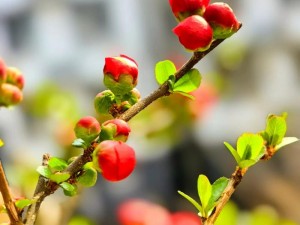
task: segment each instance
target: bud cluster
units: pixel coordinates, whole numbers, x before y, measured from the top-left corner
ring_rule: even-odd
[[[233,11],[228,4],[221,2],[217,2],[209,4],[210,0],[169,0],[170,5],[173,13],[179,23],[172,31],[178,36],[180,42],[187,50],[194,51],[204,51],[208,49],[214,39],[225,39],[231,36],[239,29],[240,25]]]
[[[9,106],[15,105],[21,102],[23,98],[23,95],[22,90],[24,86],[24,77],[22,73],[17,69],[13,67],[8,67],[6,66],[4,61],[0,58],[0,106],[8,107]]]

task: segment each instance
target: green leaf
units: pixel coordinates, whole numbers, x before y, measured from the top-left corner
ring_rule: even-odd
[[[36,170],[39,174],[47,178],[50,178],[52,174],[52,173],[49,167],[47,166],[39,166]]]
[[[77,194],[77,188],[76,184],[71,184],[67,182],[64,182],[60,184],[60,186],[63,190],[63,191],[66,196],[70,196],[71,197]]]
[[[53,174],[50,174],[52,175],[48,178],[51,180],[59,184],[60,183],[61,183],[69,179],[70,178],[70,174],[65,172],[57,172]]]
[[[84,186],[89,187],[93,186],[95,185],[97,180],[97,176],[98,174],[96,170],[93,166],[93,163],[91,162],[88,163],[83,166],[84,172],[78,179],[78,182]]]
[[[239,165],[239,167],[243,169],[244,168],[248,168],[258,162],[256,161],[258,160],[253,160],[249,159],[251,160],[241,160],[238,165]]]
[[[266,129],[265,131],[268,135],[269,139],[267,140],[267,144],[273,146],[275,146],[281,143],[282,140],[286,133],[287,128],[286,121],[286,114],[283,114],[283,116],[279,116],[273,115],[268,116],[267,121]]]
[[[281,148],[285,146],[293,143],[299,141],[299,139],[295,137],[285,137],[281,140],[283,141],[275,147],[276,151],[277,151]]]
[[[32,200],[28,199],[19,199],[21,200],[17,200],[15,203],[16,207],[21,210],[26,207],[32,204],[33,202]]]
[[[224,144],[233,156],[235,159],[238,164],[241,160],[241,159],[237,152],[229,143],[225,142],[224,143]]]
[[[65,169],[68,165],[66,161],[62,159],[54,157],[51,157],[48,162],[48,166],[52,169],[56,171],[61,171]]]
[[[223,192],[227,186],[229,181],[229,179],[225,177],[222,177],[218,179],[212,184],[212,193],[211,197],[209,201],[209,203],[206,210],[210,212],[215,206],[218,200],[221,196]]]
[[[72,144],[72,146],[79,148],[84,148],[86,144],[84,140],[80,138],[76,139],[75,139]]]
[[[176,72],[176,68],[173,62],[169,60],[164,60],[166,61],[161,61],[156,64],[155,67],[155,74],[157,82],[161,85],[169,79],[170,75],[174,75]]]
[[[241,159],[242,160],[249,160],[251,159],[257,161],[261,158],[264,153],[265,150],[264,145],[264,141],[261,135],[257,134],[254,134],[246,133],[244,134],[238,138],[237,145],[237,152]]]
[[[173,93],[176,93],[189,98],[192,100],[196,99],[195,98],[194,96],[188,93],[177,91]]]
[[[198,190],[198,194],[200,199],[201,204],[205,212],[205,215],[202,215],[206,217],[208,211],[206,210],[210,199],[212,195],[212,187],[209,180],[206,176],[201,174],[200,176],[199,174],[197,185]]]
[[[200,73],[196,68],[192,69],[188,72],[175,83],[174,86],[173,91],[176,92],[181,92],[188,93],[193,91],[197,89],[200,85],[201,81],[201,77]]]
[[[191,204],[195,206],[201,215],[202,215],[204,214],[203,209],[200,204],[191,197],[188,195],[180,191],[178,191],[178,193],[188,200]]]
[[[0,138],[0,146],[1,148],[4,144],[4,143]]]

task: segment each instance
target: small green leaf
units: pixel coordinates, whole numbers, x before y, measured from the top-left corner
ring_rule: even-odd
[[[39,166],[36,170],[39,174],[47,178],[50,178],[52,174],[52,173],[49,167],[47,166]]]
[[[21,210],[26,207],[32,204],[33,202],[32,200],[28,199],[19,199],[21,200],[17,200],[15,203],[16,207]]]
[[[238,164],[241,160],[240,157],[237,152],[229,143],[225,142],[224,143],[224,144],[233,156],[235,159]]]
[[[188,93],[178,91],[174,92],[176,93],[189,98],[192,100],[196,99],[195,98],[194,96]]]
[[[65,172],[57,172],[53,174],[50,174],[52,175],[48,178],[51,180],[59,184],[60,183],[61,183],[69,179],[70,178],[70,174]]]
[[[287,128],[286,121],[286,114],[283,114],[283,116],[279,116],[273,115],[268,116],[267,120],[267,124],[265,132],[268,134],[269,139],[267,140],[267,144],[273,146],[275,146],[281,143],[282,140],[286,133]]]
[[[76,139],[75,139],[72,144],[72,146],[79,148],[84,148],[86,144],[84,140],[80,138]]]
[[[276,151],[277,151],[281,148],[285,146],[293,143],[299,141],[299,139],[295,137],[285,137],[281,140],[283,141],[275,147]]]
[[[66,161],[62,159],[54,157],[51,157],[48,162],[48,166],[53,170],[57,171],[61,171],[65,169],[68,165]]]
[[[173,62],[169,60],[164,60],[166,61],[161,61],[156,64],[155,67],[155,74],[157,82],[161,85],[169,79],[170,75],[174,75],[176,72],[176,68]]]
[[[206,176],[201,174],[202,175],[199,175],[197,184],[198,192],[198,193],[202,207],[206,213],[202,216],[207,216],[207,207],[210,199],[212,195],[212,187],[209,180]]]
[[[89,187],[93,186],[95,185],[97,180],[97,176],[98,174],[96,170],[93,166],[93,163],[91,162],[88,163],[83,166],[84,172],[78,179],[78,182],[84,186]]]
[[[254,160],[250,159],[248,160],[242,160],[238,163],[239,167],[243,169],[244,168],[250,168],[248,167],[255,165],[253,164],[257,163],[257,160]]]
[[[67,182],[64,182],[60,184],[60,186],[63,190],[63,191],[66,196],[70,196],[71,197],[77,194],[77,188],[76,184],[71,184]]]
[[[0,138],[0,146],[1,148],[4,144],[4,143]]]
[[[264,153],[265,149],[264,148],[264,141],[261,135],[257,134],[254,134],[246,133],[244,134],[238,138],[237,145],[237,152],[241,159],[242,160],[249,160],[251,159],[257,161],[261,158]]]
[[[229,181],[229,179],[225,177],[222,177],[218,179],[212,184],[212,194],[207,207],[207,211],[213,211],[211,210],[215,207],[216,203],[220,197],[227,186]]]
[[[200,85],[201,81],[201,77],[200,73],[196,68],[192,69],[188,72],[175,83],[174,86],[173,91],[176,92],[181,92],[188,93],[193,91],[197,89]]]
[[[200,204],[191,197],[188,195],[180,191],[177,192],[184,197],[186,199],[193,205],[195,206],[202,216],[204,214],[203,209]]]

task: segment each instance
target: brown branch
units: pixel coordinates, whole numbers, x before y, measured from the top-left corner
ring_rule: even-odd
[[[232,175],[227,186],[223,192],[214,211],[212,215],[210,215],[207,219],[203,221],[203,225],[213,225],[215,222],[220,213],[226,204],[229,200],[232,195],[235,191],[237,187],[242,180],[243,177],[247,171],[247,169],[242,169],[239,167],[237,167],[235,171]]]
[[[0,159],[0,190],[2,194],[3,199],[11,224],[12,225],[21,225],[23,224],[21,221],[20,217],[19,217],[17,208],[11,195],[11,193],[9,187],[4,170]]]

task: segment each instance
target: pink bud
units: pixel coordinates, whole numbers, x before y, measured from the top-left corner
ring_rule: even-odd
[[[211,28],[204,18],[201,17],[201,16],[195,15],[187,18],[178,24],[173,30],[173,31],[178,37],[181,44],[187,49],[193,51],[204,51],[208,49],[209,48],[212,41],[213,36],[213,32]]]
[[[7,78],[6,71],[6,67],[4,62],[0,57],[0,84],[4,83],[4,81],[5,83]]]
[[[8,67],[6,70],[7,77],[7,81],[5,82],[12,84],[16,86],[20,89],[22,90],[24,86],[24,77],[22,73],[16,68],[12,67]]]
[[[105,64],[103,69],[104,75],[104,83],[107,88],[108,88],[117,95],[123,95],[127,93],[135,87],[137,83],[138,74],[138,70],[137,63],[132,59],[124,55],[121,55],[117,57],[109,57],[105,58]]]
[[[120,141],[107,140],[99,143],[94,151],[93,156],[93,163],[97,170],[101,172],[104,178],[109,181],[119,181],[126,178],[131,174],[135,167],[136,162],[135,153],[133,149],[125,143]]]
[[[131,199],[121,204],[118,208],[117,215],[118,213],[118,219],[121,225],[173,225],[171,218],[171,216],[168,210],[161,206],[141,199]]]
[[[182,212],[177,212],[172,214],[171,217],[172,217],[173,225],[201,225],[202,223],[202,222],[199,216],[193,213],[189,212],[181,211]]]
[[[214,37],[216,39],[224,39],[229,37],[233,34],[239,29],[240,25],[233,11],[228,4],[221,2],[217,2],[208,6],[203,16],[207,21],[213,29]]]
[[[101,129],[100,124],[97,120],[97,119],[91,116],[87,116],[80,119],[75,126],[74,130],[77,138],[80,138],[87,142],[90,142],[94,140],[100,133]]]
[[[5,83],[4,83],[0,85],[0,106],[8,106],[17,104],[21,102],[23,98],[23,95],[21,90],[17,87],[11,84]]]
[[[131,130],[129,126],[124,120],[118,119],[112,119],[114,120],[109,120],[103,123],[101,128],[101,132],[100,136],[101,140],[114,140],[126,142],[127,139]]]
[[[211,0],[169,0],[170,5],[173,13],[178,20],[179,21],[181,21],[190,16],[194,15],[198,15],[202,16],[203,13],[208,5],[210,1]]]

